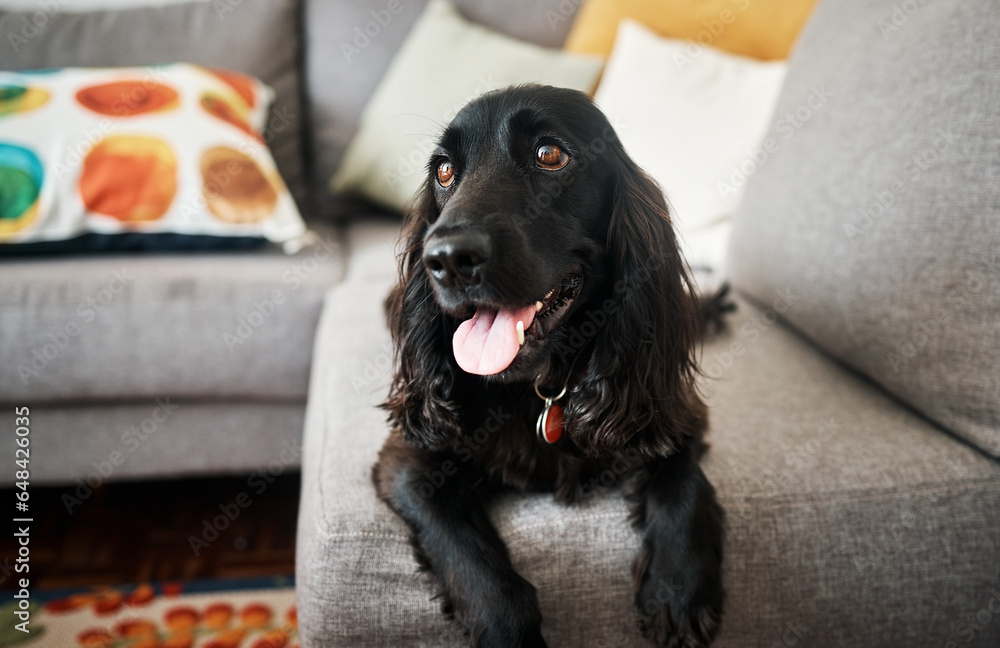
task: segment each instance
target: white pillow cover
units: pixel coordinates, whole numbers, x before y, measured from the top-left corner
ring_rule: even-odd
[[[721,280],[732,215],[741,200],[746,179],[765,163],[768,152],[762,148],[787,67],[784,62],[762,62],[702,46],[692,53],[690,42],[660,37],[635,21],[625,19],[620,25],[615,46],[594,99],[613,123],[630,156],[661,185],[671,206],[682,249],[702,290],[711,290]],[[770,142],[770,149],[781,143]]]

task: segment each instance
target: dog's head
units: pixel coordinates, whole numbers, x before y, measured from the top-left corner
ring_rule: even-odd
[[[580,446],[590,450],[635,445],[662,450],[699,426],[703,417],[692,383],[695,308],[661,191],[628,157],[607,119],[584,93],[544,86],[521,86],[487,94],[463,108],[443,133],[428,165],[426,185],[405,225],[400,284],[390,299],[390,321],[398,351],[396,379],[387,405],[394,421],[412,438],[432,448],[460,433],[455,382],[482,380],[541,383],[557,390],[568,381],[567,430]]]

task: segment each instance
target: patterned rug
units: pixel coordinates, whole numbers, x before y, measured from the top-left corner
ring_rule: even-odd
[[[20,648],[298,648],[294,582],[290,577],[220,581],[198,581],[151,584],[86,591],[33,593],[28,635],[5,622],[0,629],[0,646],[16,646]],[[14,619],[17,601],[0,607],[0,618]]]

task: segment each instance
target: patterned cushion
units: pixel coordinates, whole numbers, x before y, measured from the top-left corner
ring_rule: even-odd
[[[0,47],[0,70],[26,70],[74,66],[89,67],[147,66],[181,61],[209,67],[232,70],[259,78],[276,93],[264,133],[283,177],[301,207],[306,197],[301,130],[304,118],[300,102],[300,0],[169,0],[89,0],[59,1],[7,0],[11,8],[0,10],[0,32],[5,46]]]
[[[262,136],[273,92],[253,77],[184,64],[142,68],[68,69],[30,73],[0,73],[0,185],[7,187],[0,195],[0,243],[8,245],[63,241],[88,233],[107,235],[104,245],[135,245],[136,234],[166,234],[220,238],[262,238],[281,243],[303,235],[305,227]]]

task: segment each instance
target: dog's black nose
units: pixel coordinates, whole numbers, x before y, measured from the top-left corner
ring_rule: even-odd
[[[441,234],[432,233],[425,245],[423,259],[426,268],[436,281],[448,287],[463,287],[478,284],[481,279],[481,272],[490,255],[490,240],[485,233],[471,230]]]

